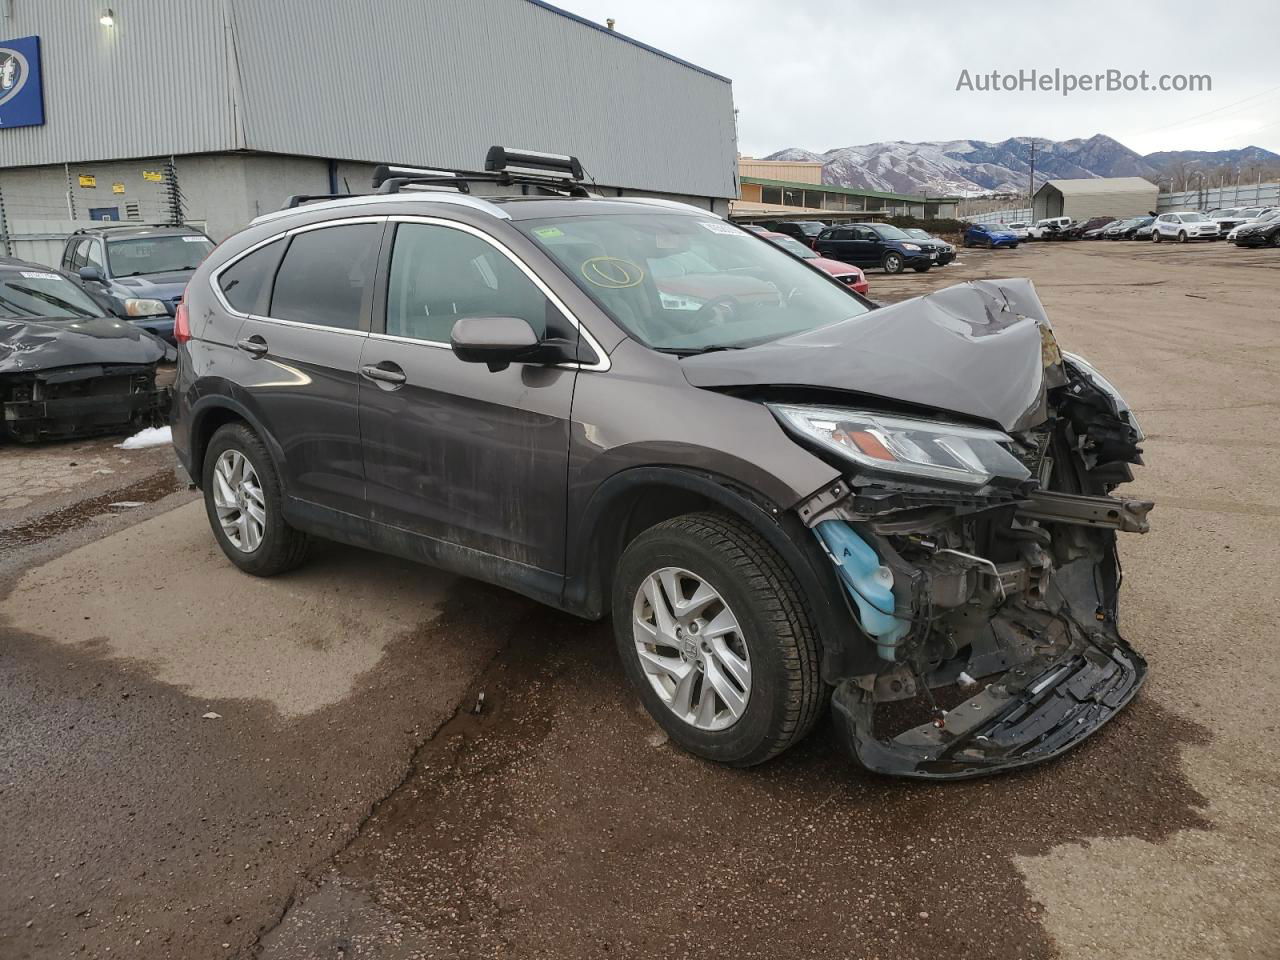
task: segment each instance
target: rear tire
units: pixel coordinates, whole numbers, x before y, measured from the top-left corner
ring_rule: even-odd
[[[739,519],[699,512],[664,521],[640,534],[625,550],[615,570],[612,604],[614,631],[625,672],[651,716],[678,746],[700,757],[740,768],[764,762],[796,743],[810,731],[825,707],[828,690],[820,678],[818,640],[791,569],[760,535]],[[738,673],[726,672],[716,639],[734,648]],[[727,676],[735,681],[729,696],[737,698],[738,713],[719,693]],[[674,671],[690,672],[690,693],[680,701],[680,682]],[[652,630],[664,621],[654,603],[665,604],[669,629]],[[717,693],[705,715],[700,706],[713,689]],[[703,613],[710,614],[710,622],[701,622]],[[705,600],[708,588],[716,599]]]
[[[261,577],[273,576],[297,567],[305,558],[308,540],[305,534],[289,526],[283,519],[281,486],[275,466],[262,440],[243,423],[224,424],[214,434],[205,452],[202,471],[202,486],[207,515],[215,538],[228,559],[244,572]],[[235,482],[236,466],[242,461],[249,466],[239,468],[240,483]]]
[[[1162,235],[1157,231],[1153,231],[1152,236],[1152,240],[1154,243],[1158,243],[1162,242]]]

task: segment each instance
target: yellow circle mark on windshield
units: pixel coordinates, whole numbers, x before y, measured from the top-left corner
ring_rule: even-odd
[[[639,285],[643,279],[645,273],[640,266],[628,260],[605,256],[591,258],[583,262],[581,269],[584,276],[592,284],[606,288],[619,289]]]

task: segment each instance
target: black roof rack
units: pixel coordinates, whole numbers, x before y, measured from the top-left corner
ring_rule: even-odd
[[[184,223],[158,223],[152,222],[148,223],[133,221],[96,221],[97,225],[80,228],[74,231],[72,235],[81,234],[102,230],[150,228],[179,229],[199,229]]]
[[[375,167],[371,184],[379,194],[396,194],[407,188],[450,188],[464,194],[471,194],[471,183],[491,183],[502,186],[532,186],[556,194],[577,197],[589,197],[593,195],[582,183],[587,175],[577,157],[493,146],[487,151],[484,171],[446,171],[381,164]],[[349,193],[301,194],[288,197],[282,209],[292,209],[311,202],[346,198],[358,195]]]
[[[281,209],[293,209],[306,203],[324,200],[328,200],[344,198],[353,195],[346,193],[334,193],[332,194],[308,194],[290,195]]]

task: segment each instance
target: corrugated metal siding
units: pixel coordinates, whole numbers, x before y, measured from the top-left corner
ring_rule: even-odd
[[[247,144],[251,149],[364,161],[479,168],[490,144],[576,154],[600,184],[720,197],[736,196],[736,148],[731,85],[525,0],[381,0],[376,5],[339,0],[227,0],[232,4],[244,100]]]
[[[222,0],[109,0],[117,22],[111,29],[99,24],[98,17],[108,0],[12,0],[12,16],[0,19],[0,40],[36,34],[40,37],[46,120],[45,126],[0,130],[0,167],[216,151],[236,147],[234,106],[229,86]]]

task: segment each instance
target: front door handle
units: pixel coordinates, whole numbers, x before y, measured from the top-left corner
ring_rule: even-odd
[[[391,387],[399,386],[406,382],[407,376],[399,366],[389,361],[384,361],[376,365],[364,365],[360,367],[360,374],[367,379],[374,381],[380,385],[384,384]]]
[[[256,335],[236,341],[237,347],[242,350],[256,357],[260,357],[264,355],[268,352],[268,346],[265,340],[261,336]]]

